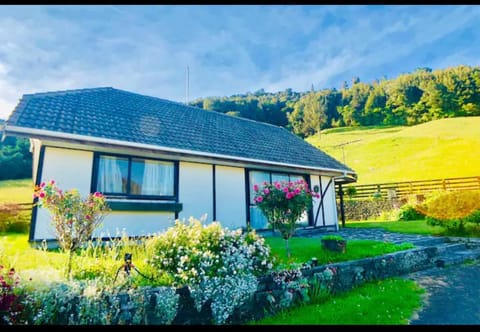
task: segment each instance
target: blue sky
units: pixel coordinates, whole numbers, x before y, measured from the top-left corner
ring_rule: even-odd
[[[317,5],[309,6],[287,5],[145,5],[141,6],[105,5],[71,6],[67,5],[29,6],[0,5],[0,118],[6,118],[23,94],[59,90],[108,86],[182,102],[186,100],[186,69],[189,65],[189,101],[200,97],[221,96],[250,92],[263,88],[267,91],[274,92],[291,88],[295,91],[309,91],[313,83],[316,90],[341,86],[342,81],[350,82],[355,75],[366,83],[382,77],[392,78],[420,67],[439,69],[462,64],[473,66],[480,66],[480,6],[474,5],[338,5]]]

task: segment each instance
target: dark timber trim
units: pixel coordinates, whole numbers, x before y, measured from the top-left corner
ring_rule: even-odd
[[[323,224],[324,227],[325,225],[324,206],[324,197],[329,187],[333,182],[333,176],[329,181],[325,189],[325,190],[320,189],[321,195],[321,200],[317,209],[317,211],[315,219],[315,227],[317,227],[318,217],[318,216],[320,212],[320,208],[322,208]],[[321,180],[321,176],[319,176],[320,182],[320,188],[322,188]]]
[[[168,200],[178,202],[178,161],[168,160],[156,158],[148,157],[144,157],[122,154],[114,153],[94,152],[94,170],[92,173],[92,177],[91,192],[97,191],[98,173],[98,168],[99,164],[100,156],[112,156],[127,159],[128,163],[128,170],[127,193],[116,193],[102,192],[108,198],[114,198],[120,197],[128,199],[135,199],[158,200]],[[140,159],[160,161],[165,162],[172,163],[174,168],[174,172],[173,195],[166,196],[156,195],[136,195],[130,194],[131,172],[132,164],[134,158]]]
[[[216,221],[216,167],[214,163],[212,166],[212,177],[213,195],[213,221]]]
[[[155,203],[151,202],[132,202],[112,201],[108,202],[109,207],[114,211],[158,211],[173,212],[177,213],[183,210],[183,203],[169,202],[159,202]]]
[[[343,198],[344,194],[342,186],[342,184],[339,184],[339,190],[340,206],[340,210],[342,223],[342,227],[345,227],[345,217],[344,204],[344,200]]]
[[[250,220],[250,197],[249,178],[249,169],[245,168],[244,169],[245,186],[246,208],[246,225],[247,229],[248,229],[251,223]]]
[[[175,202],[178,203],[179,203],[179,170],[180,164],[179,166],[179,161],[174,161],[174,184]],[[181,211],[175,211],[175,219],[177,220],[179,217],[179,212]]]
[[[40,148],[39,156],[38,165],[36,165],[37,169],[35,182],[34,186],[40,186],[43,170],[45,151],[46,146],[42,145]],[[36,204],[38,202],[38,198],[34,198],[33,201],[32,213],[31,218],[29,236],[29,242],[33,242],[34,240],[35,231],[36,227],[37,215],[38,208]]]

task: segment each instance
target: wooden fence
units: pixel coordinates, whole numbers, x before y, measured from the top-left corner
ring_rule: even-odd
[[[344,195],[353,199],[363,199],[375,197],[384,199],[391,198],[401,198],[409,195],[418,194],[425,194],[429,192],[440,190],[480,190],[480,176],[475,176],[471,177],[464,177],[414,181],[396,182],[372,184],[343,186]],[[351,187],[355,188],[355,194],[350,196],[349,191],[350,186]]]

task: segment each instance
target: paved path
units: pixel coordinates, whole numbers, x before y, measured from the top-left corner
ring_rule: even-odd
[[[410,325],[480,325],[480,261],[472,264],[461,264],[442,268],[437,267],[401,276],[416,282],[426,290],[423,307],[411,318]],[[337,233],[347,239],[370,239],[397,243],[408,242],[421,242],[430,239],[438,239],[438,237],[397,233],[390,232],[380,229],[343,228]],[[334,233],[312,233],[304,236],[321,236]]]
[[[405,278],[413,280],[426,289],[425,299],[423,308],[416,314],[412,318],[410,325],[455,325],[480,324],[480,262],[470,265],[465,264],[443,268],[434,268],[410,274]]]
[[[373,240],[390,242],[398,244],[404,242],[411,242],[413,243],[430,239],[438,239],[438,237],[428,235],[406,234],[390,232],[380,228],[342,228],[337,232],[328,232],[320,230],[297,230],[296,235],[304,237],[321,237],[328,234],[340,235],[346,239],[368,239]]]

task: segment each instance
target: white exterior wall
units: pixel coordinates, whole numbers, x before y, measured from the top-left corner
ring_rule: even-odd
[[[313,215],[313,224],[315,224],[315,218],[317,214],[317,210],[321,200],[320,198],[315,198],[314,196],[312,203],[313,203],[312,207]],[[319,182],[319,176],[317,175],[310,175],[310,187],[312,191],[315,186],[316,186],[320,187]],[[321,210],[320,211],[319,215],[318,213],[317,226],[322,226],[323,222]]]
[[[41,149],[41,144],[39,140],[35,139],[30,139],[30,152],[32,152],[32,158],[33,156],[32,163],[32,178],[35,183],[39,164],[40,151]]]
[[[239,228],[246,228],[246,204],[245,181],[245,168],[222,166],[215,165],[215,187],[216,209],[216,220],[220,222],[224,227],[227,227],[232,230]]]
[[[198,219],[202,218],[206,213],[207,215],[206,222],[211,222],[213,219],[213,167],[211,164],[207,164],[187,162],[179,162],[179,202],[183,204],[183,209],[179,214],[179,219],[183,219],[187,220],[191,217]]]
[[[321,206],[318,214],[317,226],[335,226],[336,229],[338,229],[338,222],[336,205],[335,192],[335,186],[333,181],[328,188],[324,196],[323,201],[323,205],[325,220],[323,218],[322,209]],[[320,176],[316,175],[310,175],[310,183],[312,190],[315,185],[319,186],[320,190],[319,195],[324,191],[332,177],[321,176],[321,189],[320,187]],[[317,216],[317,212],[321,199],[322,198],[313,198],[313,221],[315,224],[315,217]]]
[[[123,231],[128,236],[144,236],[165,231],[168,227],[173,226],[175,221],[175,216],[174,212],[161,212],[121,211],[111,211],[105,218],[103,222],[103,227],[94,232],[94,237],[116,237],[121,236]]]
[[[45,148],[41,178],[41,182],[47,182],[51,180],[55,180],[58,186],[64,190],[69,190],[75,188],[83,195],[87,195],[90,191],[91,178],[93,158],[93,152],[67,149],[50,147]],[[50,224],[50,214],[47,209],[39,208],[37,212],[34,239],[42,240],[43,239],[56,239],[54,230]]]
[[[232,229],[246,227],[246,210],[245,169],[241,167],[215,165],[215,188],[213,188],[213,164],[179,161],[179,169],[178,197],[183,206],[183,210],[179,212],[178,219],[187,219],[192,216],[198,219],[207,214],[206,222],[213,222],[214,212],[214,194],[215,196],[215,219],[225,227]],[[90,190],[93,162],[93,152],[81,150],[46,146],[41,171],[41,181],[47,182],[54,179],[63,190],[78,189],[82,195],[88,194]],[[139,211],[111,211],[104,220],[102,227],[96,230],[94,235],[103,237],[116,236],[124,231],[130,236],[141,236],[164,231],[175,222],[175,212]],[[33,235],[33,241],[56,238],[54,231],[50,224],[50,215],[47,210],[39,208],[36,216],[35,231]],[[335,187],[333,182],[329,187],[324,199],[325,225],[338,227],[338,221],[335,196]],[[319,184],[319,175],[310,175],[311,188]],[[320,199],[313,199],[313,218],[315,218]],[[325,189],[331,177],[321,176],[322,189]],[[317,226],[324,226],[321,209],[318,217]],[[38,159],[39,145],[38,143],[34,152],[34,159]]]
[[[328,226],[334,225],[338,230],[338,222],[336,205],[335,194],[335,183],[332,181],[324,197],[325,224]],[[322,184],[322,188],[324,191],[329,182],[332,178],[321,176]]]

